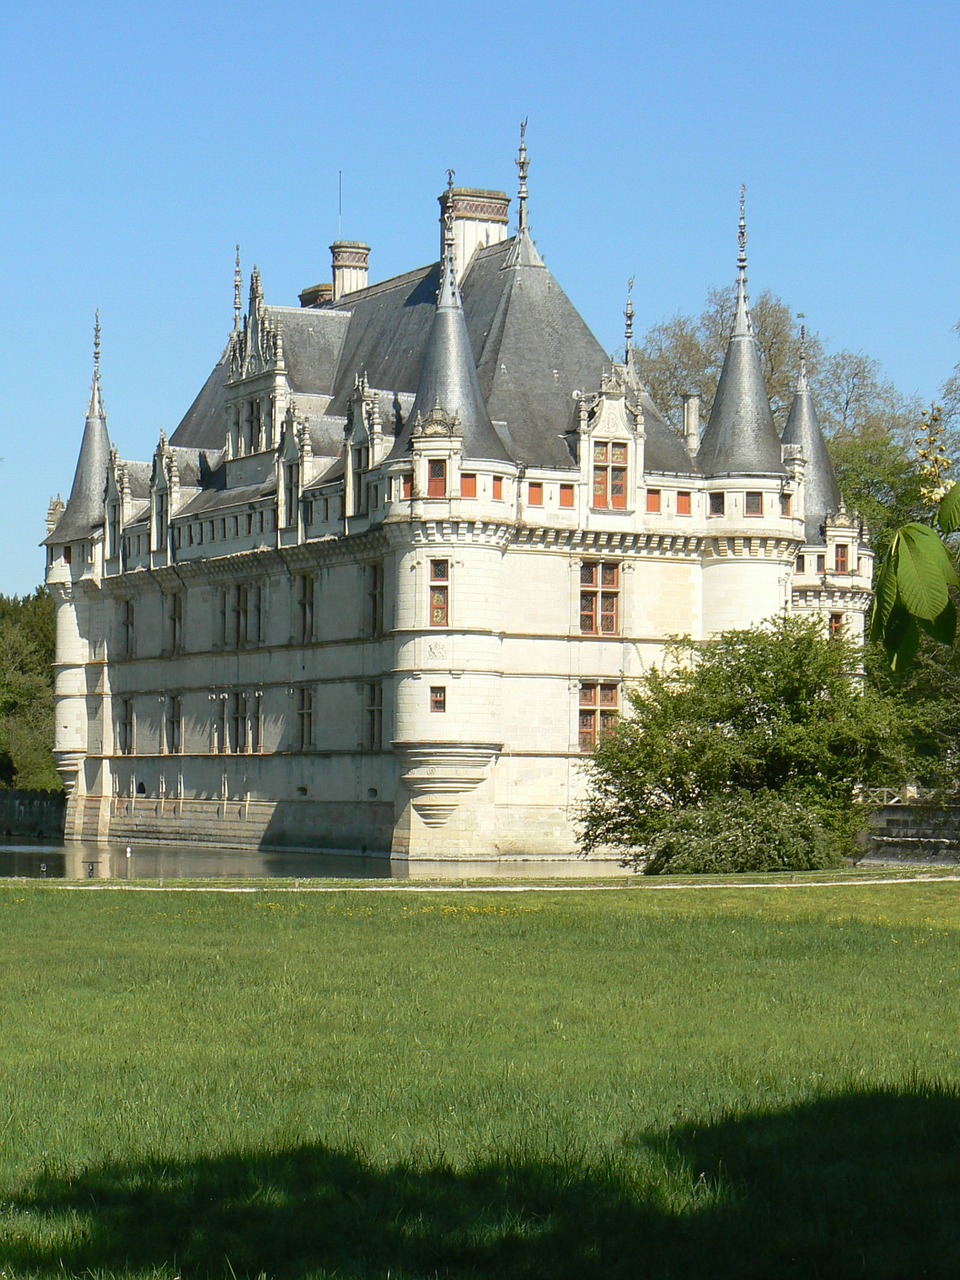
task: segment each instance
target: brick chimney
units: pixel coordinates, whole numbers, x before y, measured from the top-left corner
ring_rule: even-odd
[[[458,284],[462,278],[476,249],[487,245],[499,243],[507,238],[509,199],[504,192],[469,188],[450,188],[440,196],[441,258],[443,250],[443,226],[449,200],[453,218],[454,240],[454,263]]]
[[[335,304],[342,296],[368,287],[368,267],[370,248],[367,244],[360,242],[339,240],[330,246],[332,257],[333,289],[332,299]]]

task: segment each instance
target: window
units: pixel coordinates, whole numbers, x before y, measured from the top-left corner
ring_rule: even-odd
[[[446,496],[447,490],[447,465],[444,459],[433,459],[428,461],[428,498],[441,498]]]
[[[367,586],[366,605],[366,634],[373,639],[383,635],[383,600],[384,578],[383,563],[378,561],[368,565],[366,569]]]
[[[825,554],[818,554],[816,558],[816,572],[821,575],[825,573]]]
[[[503,476],[494,476],[492,480],[492,495],[493,499],[498,501],[503,500]]]
[[[107,550],[108,558],[116,558],[120,552],[120,504],[114,502],[109,505],[108,512],[108,545]]]
[[[155,498],[155,531],[156,541],[155,550],[162,551],[166,549],[168,532],[168,516],[169,508],[167,491],[156,491]]]
[[[580,571],[580,630],[582,634],[616,635],[618,631],[619,597],[619,565],[615,562],[583,562]]]
[[[166,753],[173,754],[179,754],[182,750],[182,703],[179,695],[171,694],[167,696],[165,707],[165,720],[163,740],[163,747]]]
[[[690,516],[692,513],[692,496],[690,491],[678,491],[676,501],[676,510],[678,516]]]
[[[298,746],[301,751],[309,750],[313,745],[314,732],[313,727],[313,691],[308,687],[301,687],[298,691],[297,711],[298,727]]]
[[[780,513],[782,517],[790,517],[792,514],[792,495],[785,493],[780,495]]]
[[[412,473],[407,473],[402,476],[402,499],[407,500],[412,499],[413,495],[413,477]]]
[[[660,513],[661,509],[661,491],[658,489],[648,489],[646,495],[646,509],[647,513]]]
[[[744,510],[746,516],[760,517],[763,513],[763,500],[762,493],[758,492],[746,492]]]
[[[573,484],[561,484],[559,488],[559,504],[560,508],[572,509],[575,505],[575,489]]]
[[[829,617],[829,634],[831,639],[842,638],[843,634],[843,615],[838,613],[831,613]]]
[[[430,571],[429,599],[430,611],[430,626],[447,627],[449,620],[449,561],[431,559],[429,563]]]
[[[801,554],[796,557],[796,572],[801,575],[805,573],[805,556]]]
[[[614,728],[618,715],[618,685],[614,682],[591,682],[581,682],[579,692],[579,747],[582,752],[594,751],[600,735]]]
[[[183,631],[183,594],[179,592],[174,592],[166,595],[164,599],[165,609],[165,627],[164,646],[167,653],[172,654],[178,654],[182,651]]]
[[[284,504],[284,528],[295,528],[297,524],[297,511],[299,499],[300,473],[299,461],[294,461],[284,465],[284,488],[283,492]]]
[[[725,515],[725,496],[723,492],[718,493],[714,492],[709,494],[709,515],[712,517]]]
[[[117,748],[119,753],[123,755],[130,755],[134,753],[134,733],[135,727],[134,723],[133,702],[131,698],[121,698],[117,718]]]
[[[296,578],[297,640],[304,644],[311,643],[314,636],[314,580],[311,574],[297,574]]]
[[[122,657],[131,658],[135,655],[135,638],[136,634],[135,619],[135,605],[133,599],[128,599],[121,602],[121,617],[120,621]]]
[[[626,509],[626,479],[627,443],[595,441],[593,447],[593,508]]]
[[[539,482],[529,482],[528,487],[528,505],[533,506],[543,506],[543,485]]]
[[[237,753],[245,753],[248,748],[247,723],[247,694],[241,691],[236,691],[231,694],[230,701],[230,732],[228,746],[228,750]]]
[[[431,713],[445,713],[446,707],[446,690],[444,686],[430,687],[430,707]]]
[[[373,751],[382,750],[382,683],[378,681],[365,684],[365,719],[364,742],[366,749]]]
[[[835,572],[838,574],[847,574],[849,571],[849,547],[845,544],[837,544],[835,547]]]
[[[477,494],[477,477],[475,473],[461,473],[461,498],[476,498]]]

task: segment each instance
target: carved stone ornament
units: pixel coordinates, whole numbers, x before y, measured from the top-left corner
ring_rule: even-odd
[[[414,438],[433,437],[459,438],[462,434],[460,428],[458,415],[449,413],[437,402],[425,417],[419,418],[413,429]]]

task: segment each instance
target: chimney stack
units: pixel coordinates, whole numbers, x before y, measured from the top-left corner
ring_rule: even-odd
[[[368,284],[368,267],[370,246],[362,242],[339,240],[331,244],[333,282],[332,291],[332,298],[334,305],[343,296],[365,288]]]
[[[682,397],[683,409],[683,430],[685,444],[691,459],[695,459],[698,453],[700,445],[700,400],[699,393],[684,393]]]
[[[451,206],[454,236],[454,267],[459,284],[477,247],[499,243],[507,238],[509,199],[504,192],[488,190],[451,187],[440,196],[441,259],[443,255],[443,230],[448,201]]]

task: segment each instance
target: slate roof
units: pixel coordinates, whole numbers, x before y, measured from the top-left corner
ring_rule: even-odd
[[[798,445],[807,464],[804,479],[805,536],[808,544],[821,544],[826,541],[822,529],[827,515],[836,513],[841,507],[841,495],[819,423],[812,395],[807,380],[805,369],[802,365],[796,392],[782,437],[783,444]]]
[[[60,544],[87,538],[104,523],[106,482],[111,447],[101,395],[99,373],[95,372],[84,432],[70,496],[55,529],[44,540],[42,545]]]
[[[532,466],[572,469],[575,464],[565,439],[572,422],[574,391],[589,392],[598,388],[608,357],[539,256],[527,233],[477,251],[460,286],[464,318],[480,390],[488,414],[509,455]],[[442,266],[437,262],[340,298],[335,308],[265,308],[269,319],[283,328],[284,357],[294,394],[330,395],[325,414],[343,418],[358,375],[363,373],[391,407],[383,422],[395,420],[397,403],[405,410],[417,393],[433,327]],[[225,352],[170,440],[173,445],[206,448],[224,447],[227,361]],[[676,471],[678,460],[672,434],[647,449],[652,463],[658,452],[674,463],[663,468]]]
[[[416,398],[406,423],[394,447],[395,455],[409,448],[413,431],[436,408],[454,416],[462,438],[463,458],[508,461],[510,456],[493,426],[480,390],[479,381],[455,276],[451,243],[447,248],[442,269],[442,279],[419,377]]]
[[[752,328],[747,304],[745,275],[742,270],[738,282],[737,309],[733,333],[729,341],[708,424],[704,431],[698,456],[698,465],[704,476],[786,474],[778,435],[774,424],[762,375],[759,352]]]

